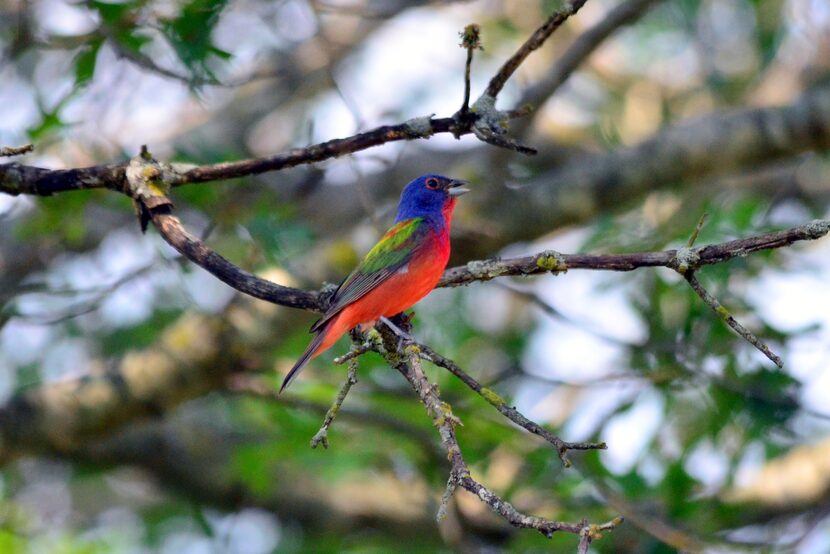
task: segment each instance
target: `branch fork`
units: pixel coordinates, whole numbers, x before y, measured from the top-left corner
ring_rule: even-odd
[[[427,347],[410,341],[400,345],[397,336],[386,324],[378,328],[384,347],[377,349],[385,358],[388,363],[402,374],[419,397],[437,430],[451,466],[450,473],[436,516],[438,522],[446,516],[449,504],[456,490],[460,488],[472,493],[514,527],[534,529],[550,539],[557,530],[580,535],[580,542],[598,537],[598,530],[611,530],[623,522],[622,518],[618,517],[600,525],[590,525],[584,520],[579,523],[567,523],[524,514],[472,477],[456,437],[456,428],[460,422],[452,413],[450,406],[440,399],[437,387],[430,383],[421,365],[425,352],[432,353]],[[481,389],[480,385],[467,375]],[[560,440],[563,445],[571,445]]]
[[[360,354],[352,356],[348,360],[348,370],[347,377],[336,397],[332,405],[327,412],[325,416],[323,425],[310,441],[311,448],[315,448],[321,444],[324,448],[328,449],[328,430],[336,417],[349,391],[357,382],[357,357]],[[360,347],[353,347],[352,352],[356,352]]]
[[[724,322],[728,326],[780,368],[785,367],[782,359],[770,349],[768,345],[761,340],[747,328],[735,319],[729,310],[722,305],[718,299],[707,290],[697,278],[696,273],[702,263],[701,251],[693,246],[705,222],[707,216],[704,212],[690,237],[686,247],[679,248],[669,266],[683,276],[692,289],[706,305],[710,307]],[[814,226],[818,230],[826,232],[826,226],[822,227],[815,222],[804,227],[809,233]],[[743,251],[738,251],[735,255],[741,255]]]
[[[155,210],[161,209],[168,210],[173,207],[173,203],[167,196],[170,190],[171,177],[168,169],[152,157],[148,150],[146,145],[142,145],[140,154],[131,159],[125,171],[126,182],[127,188],[125,192],[132,198],[142,232],[146,232],[148,224],[152,218],[151,213]]]

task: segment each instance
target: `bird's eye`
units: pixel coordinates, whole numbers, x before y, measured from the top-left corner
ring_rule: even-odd
[[[439,184],[437,179],[431,177],[427,179],[425,183],[427,188],[433,190],[437,189],[439,188]]]

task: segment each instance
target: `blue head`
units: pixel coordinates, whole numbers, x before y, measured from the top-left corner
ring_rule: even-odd
[[[463,186],[467,182],[438,175],[426,174],[412,181],[402,190],[396,222],[416,217],[423,217],[431,222],[442,223],[450,216],[457,197],[470,191]]]

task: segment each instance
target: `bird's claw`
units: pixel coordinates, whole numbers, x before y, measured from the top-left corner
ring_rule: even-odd
[[[398,337],[399,341],[397,346],[400,348],[404,342],[415,342],[414,338],[408,333],[400,328],[388,318],[384,316],[380,316],[379,320],[389,327],[390,330]],[[407,325],[409,320],[406,320]]]
[[[390,320],[402,330],[407,333],[411,334],[412,330],[412,322],[415,316],[415,311],[408,312],[402,312],[391,317]]]

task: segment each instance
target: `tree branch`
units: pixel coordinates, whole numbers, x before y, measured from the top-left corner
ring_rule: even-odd
[[[586,523],[571,523],[551,520],[522,513],[472,477],[457,440],[455,427],[461,423],[453,414],[450,406],[441,400],[435,386],[430,384],[421,366],[422,353],[418,345],[410,344],[398,346],[398,337],[384,326],[381,333],[383,340],[383,348],[378,349],[390,365],[399,371],[418,395],[438,431],[451,466],[447,490],[442,499],[442,508],[439,512],[439,516],[444,512],[443,508],[456,488],[462,488],[472,493],[514,527],[534,529],[549,538],[557,531],[564,531],[579,535],[593,528]],[[596,528],[610,530],[622,523],[622,518],[618,517]]]
[[[552,251],[510,260],[490,260],[469,262],[465,267],[448,269],[438,286],[456,286],[475,281],[484,281],[507,275],[529,275],[548,272],[559,273],[576,268],[583,268],[628,271],[641,267],[668,267],[684,275],[692,288],[734,330],[779,366],[784,367],[781,359],[753,334],[739,323],[702,286],[694,276],[694,271],[703,265],[720,262],[755,251],[786,246],[800,240],[814,240],[830,232],[830,221],[820,220],[791,229],[699,248],[692,246],[704,221],[702,217],[686,248],[658,252],[599,256],[595,255],[565,255]],[[172,202],[165,196],[163,175],[164,169],[143,149],[142,154],[131,161],[127,171],[129,193],[136,203],[143,229],[147,219],[151,219],[167,242],[188,258],[236,289],[261,299],[296,308],[319,310],[328,302],[317,294],[275,284],[258,278],[236,266],[209,248],[185,230],[178,219],[170,213]],[[565,454],[570,449],[604,448],[604,444],[584,443],[567,443],[549,433],[511,408],[495,393],[482,387],[455,364],[432,352],[431,361],[448,369],[515,423],[551,442],[556,447],[565,466],[570,464]]]
[[[537,29],[513,55],[508,59],[491,79],[484,94],[492,98],[497,97],[507,81],[530,54],[541,46],[570,16],[575,14],[588,0],[571,0],[551,15],[543,25]]]
[[[233,288],[248,295],[274,304],[313,311],[323,311],[319,293],[283,286],[258,277],[240,268],[209,248],[200,240],[185,229],[178,218],[170,213],[169,207],[149,211],[152,221],[165,241],[190,261],[203,268]]]
[[[457,266],[446,270],[437,287],[454,287],[504,276],[524,276],[547,273],[563,273],[573,269],[581,269],[615,271],[631,271],[645,267],[664,267],[682,270],[683,256],[678,261],[678,254],[686,251],[695,257],[697,266],[713,265],[760,251],[786,247],[796,242],[818,239],[830,233],[830,220],[817,220],[800,226],[784,230],[697,248],[623,254],[563,254],[553,251],[546,251],[530,256],[505,259],[491,259],[469,262],[463,266]]]
[[[348,137],[290,150],[273,156],[198,166],[182,164],[164,165],[167,185],[175,187],[190,184],[245,177],[317,162],[350,154],[391,142],[427,138],[440,133],[450,133],[457,137],[473,133],[474,117],[434,119],[430,116],[423,116],[395,125],[386,125]],[[100,188],[123,192],[126,188],[126,172],[129,162],[65,170],[54,170],[15,163],[0,164],[0,192],[12,195],[26,195],[47,196],[62,192]],[[507,116],[522,116],[527,112],[511,112]]]
[[[526,111],[497,112],[491,106],[506,81],[532,50],[539,47],[567,18],[578,10],[588,0],[575,0],[548,19],[501,69],[491,81],[486,94],[490,102],[477,102],[478,111],[461,111],[452,117],[435,119],[430,116],[418,117],[396,125],[386,125],[345,138],[336,139],[267,157],[189,167],[182,164],[163,165],[166,186],[174,186],[237,178],[318,162],[368,149],[385,143],[424,138],[440,133],[452,133],[456,138],[472,133],[485,142],[529,154],[535,153],[535,150],[517,145],[508,139],[493,138],[482,129],[489,129],[495,132],[501,129],[510,118],[525,115]],[[0,191],[11,195],[26,194],[46,196],[60,192],[93,188],[106,188],[122,192],[127,190],[126,173],[129,162],[68,170],[53,170],[17,164],[0,164]]]
[[[536,150],[518,145],[508,139],[490,136],[486,129],[501,135],[509,118],[525,115],[526,111],[497,112],[494,108],[495,100],[504,84],[532,51],[540,46],[564,21],[578,10],[588,0],[573,0],[550,17],[519,49],[501,68],[491,80],[486,92],[477,102],[473,111],[463,109],[452,117],[435,119],[430,116],[418,117],[396,125],[386,125],[345,138],[336,139],[271,156],[202,166],[164,165],[166,186],[176,186],[243,177],[317,162],[353,153],[386,143],[424,138],[440,133],[451,133],[457,138],[472,132],[481,140],[497,146],[509,148],[530,155]],[[0,192],[14,195],[27,194],[46,196],[60,192],[93,188],[106,188],[118,191],[127,190],[126,171],[129,162],[68,170],[53,170],[17,164],[0,164]],[[468,67],[471,60],[472,48],[468,48]]]

